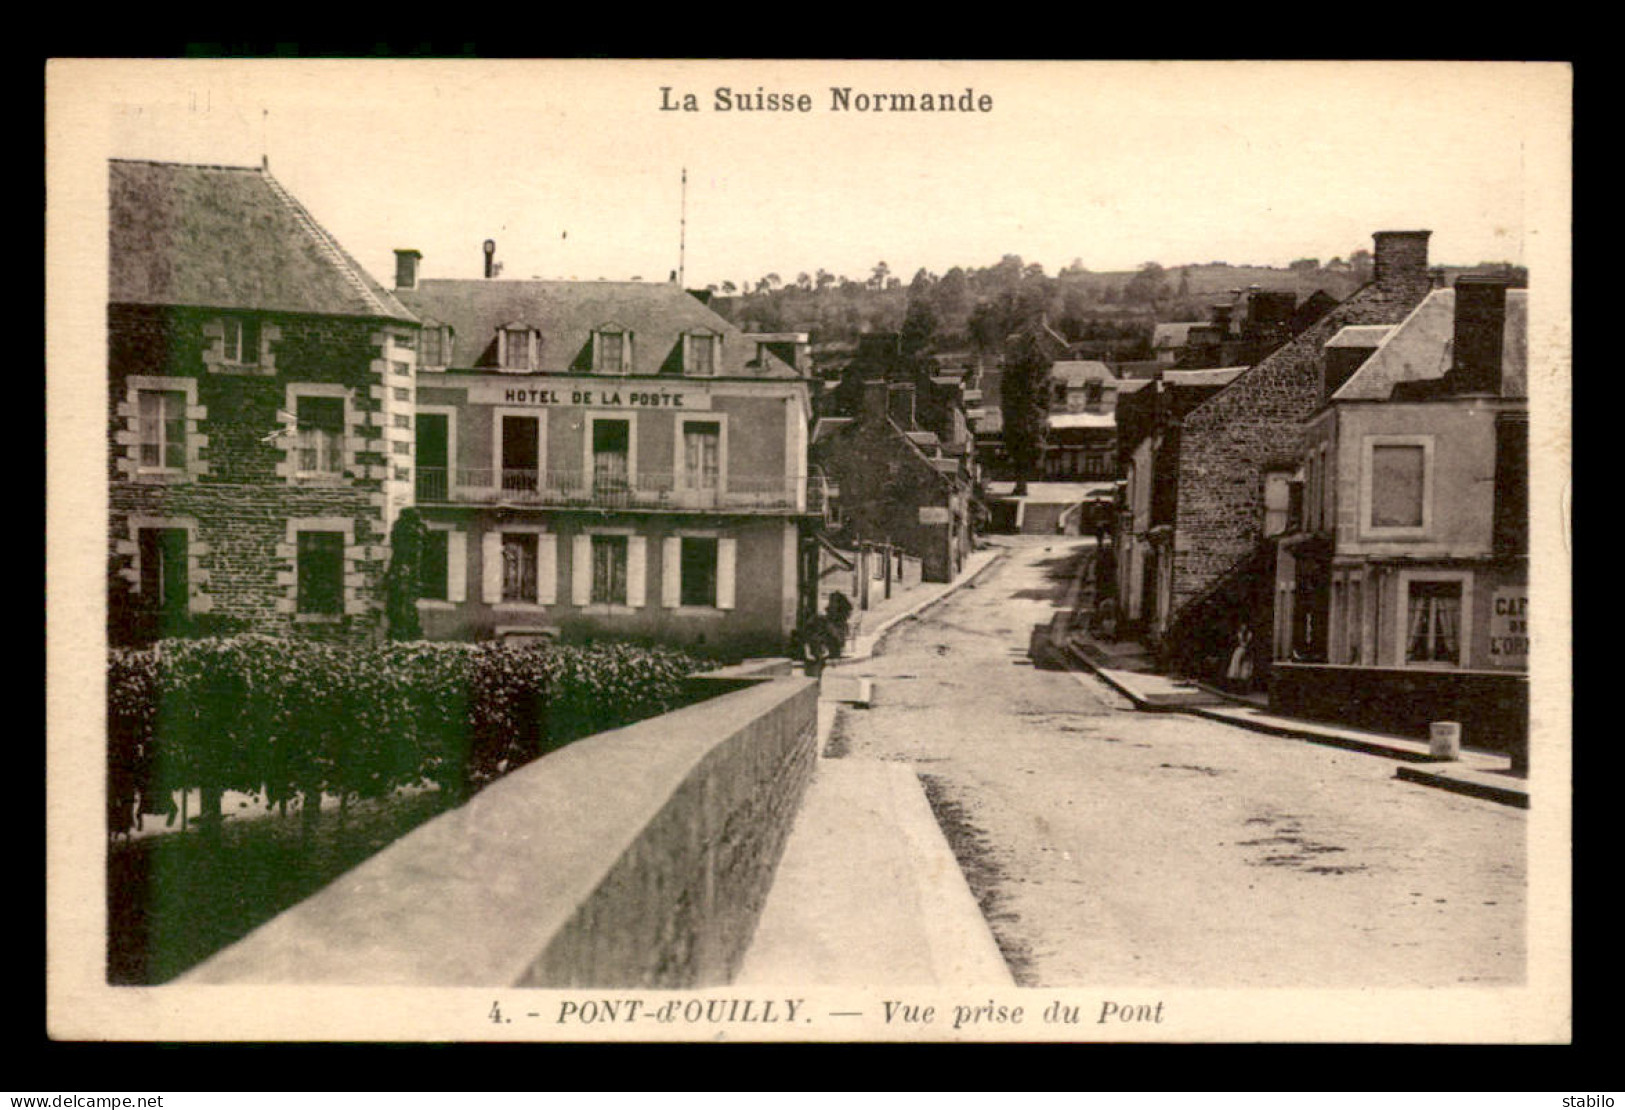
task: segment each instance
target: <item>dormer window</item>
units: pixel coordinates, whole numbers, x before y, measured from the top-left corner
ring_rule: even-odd
[[[632,360],[632,332],[616,325],[605,325],[594,331],[594,349],[593,368],[595,373],[610,374],[626,374],[631,372]]]
[[[431,324],[424,327],[421,332],[419,368],[440,368],[448,365],[451,342],[451,330],[449,326]]]
[[[714,376],[718,370],[721,337],[709,332],[698,332],[684,335],[684,374],[694,376]]]
[[[222,356],[225,363],[239,365],[252,365],[260,362],[260,330],[258,320],[246,317],[228,317],[223,320],[223,341]]]
[[[503,370],[515,372],[528,372],[535,368],[535,349],[538,337],[534,329],[519,325],[510,325],[500,330],[500,365]]]

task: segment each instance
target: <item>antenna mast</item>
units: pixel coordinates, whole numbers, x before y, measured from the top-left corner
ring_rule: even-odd
[[[682,170],[682,175],[680,229],[680,253],[678,277],[679,288],[686,288],[686,165]]]

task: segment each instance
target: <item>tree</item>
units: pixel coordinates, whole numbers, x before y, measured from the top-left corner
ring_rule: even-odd
[[[1011,460],[1015,474],[1014,497],[1027,494],[1029,480],[1035,473],[1044,449],[1050,388],[1049,384],[1051,360],[1043,345],[1038,328],[1029,326],[1012,338],[1007,348],[1000,388],[1005,452]]]
[[[836,282],[836,276],[823,268],[819,268],[816,272],[815,281],[815,286],[817,291],[822,292],[828,287]]]
[[[402,510],[391,531],[391,561],[385,579],[386,613],[389,638],[393,640],[419,640],[422,634],[416,605],[420,592],[421,569],[424,545],[428,531],[417,509],[409,507]]]
[[[1163,266],[1154,262],[1146,262],[1129,281],[1123,291],[1123,299],[1128,302],[1154,306],[1168,295],[1168,284]]]
[[[796,278],[796,287],[803,292],[810,291],[812,284],[812,280],[810,275],[804,271],[799,273]]]
[[[869,284],[870,288],[878,290],[885,288],[886,280],[890,273],[890,269],[887,263],[882,259],[873,269]]]
[[[737,288],[734,282],[730,281],[724,281],[721,285],[721,291],[724,295],[731,296],[737,292]]]
[[[922,355],[930,350],[934,344],[938,327],[938,320],[931,301],[924,290],[916,294],[911,288],[900,337],[901,347],[903,355],[911,358],[916,355]],[[920,284],[917,277],[916,284]]]

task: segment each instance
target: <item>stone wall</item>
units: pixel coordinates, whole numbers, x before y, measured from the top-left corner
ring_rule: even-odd
[[[353,642],[377,635],[382,617],[381,586],[389,555],[384,487],[398,458],[386,436],[411,436],[386,414],[400,385],[383,372],[391,357],[386,326],[375,320],[253,313],[263,337],[259,356],[249,366],[224,366],[218,357],[221,311],[113,304],[109,309],[109,606],[112,619],[141,612],[135,531],[183,522],[190,532],[192,614],[206,614],[215,631],[250,630]],[[342,523],[346,537],[344,615],[312,620],[292,613],[296,571],[287,522],[298,518]],[[308,479],[291,474],[294,439],[288,416],[290,384],[342,389],[348,411],[343,477]],[[185,474],[156,475],[139,472],[137,420],[130,398],[135,379],[162,379],[188,390],[188,449],[193,459]]]
[[[1517,674],[1309,664],[1277,662],[1270,667],[1269,690],[1270,708],[1276,712],[1425,739],[1432,721],[1453,721],[1461,724],[1463,746],[1508,754],[1515,770],[1527,773],[1530,714],[1527,676]]]
[[[817,681],[796,677],[770,680],[621,729],[581,740],[502,779],[456,810],[430,821],[189,973],[182,982],[361,985],[685,988],[727,984],[743,960],[815,760]]]

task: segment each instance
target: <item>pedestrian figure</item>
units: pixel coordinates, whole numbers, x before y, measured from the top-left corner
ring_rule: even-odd
[[[1251,646],[1252,634],[1249,626],[1244,621],[1238,627],[1236,635],[1236,646],[1231,654],[1225,677],[1228,681],[1243,686],[1251,681],[1253,666],[1251,656]]]

